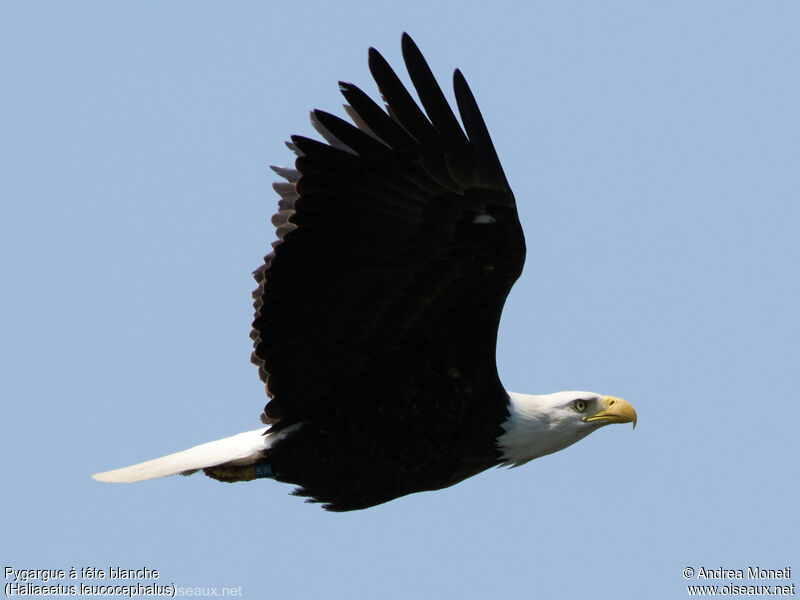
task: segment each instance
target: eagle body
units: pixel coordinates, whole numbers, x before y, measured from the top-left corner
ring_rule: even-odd
[[[496,440],[502,432],[500,424],[505,420],[503,389],[487,385],[475,389],[449,377],[432,375],[418,380],[427,389],[391,390],[380,386],[349,399],[341,413],[306,423],[284,441],[267,450],[265,456],[275,479],[300,486],[297,493],[325,503],[327,509],[348,510],[368,507],[411,493],[448,487],[499,463],[503,459]],[[489,394],[495,394],[496,414],[487,415],[480,407]],[[376,402],[374,398],[403,398],[395,403]],[[459,428],[447,426],[458,422]]]
[[[526,250],[516,204],[475,99],[458,69],[452,81],[462,123],[458,122],[416,44],[404,33],[402,40],[403,56],[421,108],[382,56],[370,48],[369,65],[385,103],[383,108],[352,83],[339,82],[353,124],[323,111],[313,111],[310,119],[325,142],[294,135],[287,144],[296,156],[294,168],[272,167],[283,180],[273,186],[280,198],[273,220],[278,240],[255,273],[252,363],[256,364],[270,399],[260,419],[268,427],[211,442],[175,454],[94,476],[102,481],[131,481],[199,470],[223,482],[270,478],[299,486],[294,492],[337,512],[365,508],[408,494],[448,487],[495,465],[516,465],[568,446],[604,424],[636,421],[632,407],[620,399],[581,391],[534,396],[506,392],[499,378],[495,360],[497,333],[503,305],[524,264]]]

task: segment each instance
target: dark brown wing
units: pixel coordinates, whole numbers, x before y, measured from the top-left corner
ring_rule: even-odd
[[[258,366],[271,400],[265,409],[265,420],[280,429],[294,423],[348,411],[347,390],[381,388],[385,393],[374,402],[392,404],[391,383],[429,372],[498,383],[495,362],[496,335],[503,304],[524,263],[525,246],[513,196],[472,93],[458,70],[453,78],[463,131],[417,46],[405,33],[401,44],[406,65],[425,112],[420,109],[382,56],[370,48],[368,64],[383,96],[388,114],[353,84],[340,83],[356,127],[326,112],[314,111],[311,119],[328,144],[295,135],[289,145],[297,154],[296,169],[275,169],[287,182],[274,185],[281,196],[279,211],[273,218],[279,240],[256,274],[253,362]],[[503,393],[486,396],[493,414],[506,401]]]

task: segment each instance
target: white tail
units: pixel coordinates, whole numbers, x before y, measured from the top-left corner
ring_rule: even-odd
[[[262,452],[275,441],[273,434],[265,434],[266,429],[262,428],[242,433],[236,435],[199,445],[186,450],[130,466],[92,475],[95,480],[106,482],[132,482],[180,474],[190,474],[200,469],[221,466],[239,467],[253,464],[263,456]],[[288,433],[288,429],[281,434]]]

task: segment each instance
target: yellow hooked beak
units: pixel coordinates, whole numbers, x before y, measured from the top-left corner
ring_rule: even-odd
[[[605,396],[603,402],[599,403],[599,409],[595,414],[583,418],[583,421],[588,422],[600,421],[602,425],[617,423],[626,423],[631,422],[635,428],[637,421],[637,415],[635,410],[631,404],[623,399],[610,396]]]

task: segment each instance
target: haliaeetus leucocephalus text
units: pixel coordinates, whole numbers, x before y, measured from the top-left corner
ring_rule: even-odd
[[[355,85],[339,83],[354,125],[323,111],[312,111],[312,122],[327,143],[295,135],[289,145],[296,155],[295,168],[273,168],[286,181],[273,185],[281,198],[273,220],[278,239],[256,274],[253,360],[271,397],[262,414],[263,427],[133,466],[94,475],[99,481],[128,482],[202,470],[212,478],[229,482],[268,477],[300,486],[295,492],[338,512],[370,507],[407,494],[450,486],[496,465],[518,465],[569,446],[605,424],[637,422],[633,406],[618,398],[581,391],[529,396],[505,391],[498,376],[494,350],[503,303],[524,264],[525,244],[513,196],[474,98],[460,71],[454,72],[454,89],[463,128],[457,120],[416,44],[404,33],[401,50],[424,113],[376,49],[369,50],[369,66],[386,104],[386,112]]]

